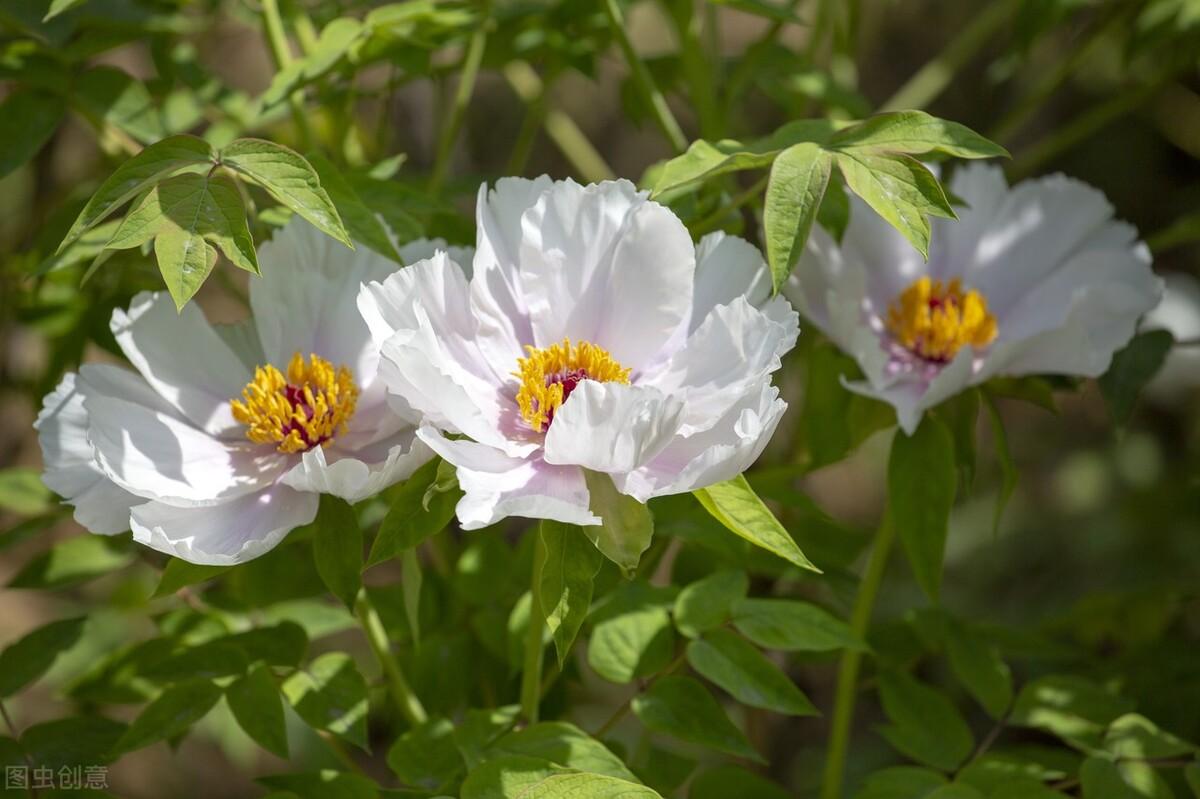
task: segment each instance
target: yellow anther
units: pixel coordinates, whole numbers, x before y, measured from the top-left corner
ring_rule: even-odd
[[[896,298],[889,308],[886,323],[887,329],[897,342],[926,360],[945,362],[952,360],[961,348],[968,345],[978,349],[989,345],[997,337],[997,321],[989,311],[985,297],[975,290],[963,291],[961,281],[956,278],[945,284],[925,276],[915,281]]]
[[[231,400],[232,414],[235,420],[247,426],[246,437],[256,443],[275,443],[279,452],[294,453],[329,444],[336,435],[344,431],[355,410],[359,391],[353,380],[351,370],[345,366],[336,367],[313,353],[307,363],[298,351],[289,362],[286,376],[271,364],[258,367],[253,380],[243,389],[241,400]]]
[[[526,346],[527,356],[518,360],[518,371],[512,373],[521,380],[521,386],[516,396],[521,415],[534,431],[543,432],[549,425],[555,413],[582,379],[628,384],[631,369],[622,367],[605,349],[585,341],[572,345],[568,338],[544,349]]]

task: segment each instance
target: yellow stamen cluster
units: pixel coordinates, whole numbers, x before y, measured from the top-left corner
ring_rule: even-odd
[[[984,296],[975,290],[964,291],[958,278],[944,284],[924,276],[913,282],[890,306],[886,322],[887,329],[900,344],[924,359],[940,362],[951,361],[962,347],[968,345],[980,349],[992,342],[997,334],[996,318],[990,314]]]
[[[521,386],[516,396],[521,415],[534,431],[543,432],[552,420],[554,414],[577,384],[584,379],[606,382],[629,383],[630,368],[623,367],[604,349],[584,340],[573,345],[568,338],[546,348],[526,347],[527,357],[518,359],[518,371],[512,373],[521,380]]]
[[[325,446],[339,433],[344,431],[354,412],[359,392],[353,381],[351,370],[345,366],[335,367],[329,362],[312,353],[308,362],[297,351],[289,363],[286,376],[272,365],[257,367],[253,380],[243,389],[241,400],[231,400],[233,418],[248,427],[245,437],[256,443],[276,443],[278,452],[293,453],[306,451],[318,445]]]

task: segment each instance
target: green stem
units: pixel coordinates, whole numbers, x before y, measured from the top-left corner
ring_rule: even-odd
[[[656,122],[674,149],[680,153],[687,149],[688,142],[678,122],[673,115],[663,95],[656,85],[648,68],[637,54],[627,33],[622,13],[615,0],[604,0],[604,7],[609,20],[610,27],[633,74],[634,80],[650,107]]]
[[[526,637],[521,688],[521,704],[523,715],[530,725],[538,722],[542,682],[542,672],[544,657],[544,621],[539,599],[539,586],[542,564],[546,556],[545,547],[541,535],[540,528],[534,528],[531,533],[535,536],[532,556],[529,618]]]
[[[919,109],[929,104],[941,94],[961,68],[985,45],[992,40],[994,34],[1012,17],[1015,0],[996,0],[985,7],[966,28],[959,32],[945,49],[920,69],[888,100],[881,105],[880,110]]]
[[[701,39],[704,16],[695,13],[694,0],[673,0],[670,6],[671,14],[680,37],[681,47],[681,63],[689,85],[689,92],[699,120],[701,137],[715,139],[720,137],[721,121],[713,71],[717,54],[715,50],[710,56],[706,54]]]
[[[862,653],[854,650],[844,650],[839,663],[830,736],[820,795],[821,799],[840,799],[856,698]],[[867,630],[894,539],[894,530],[889,511],[885,508],[866,570],[860,583],[851,618],[851,630],[860,638],[864,637]]]
[[[487,37],[487,28],[490,22],[489,9],[485,7],[484,17],[474,32],[468,44],[454,98],[440,136],[430,183],[430,191],[435,194],[439,192],[446,178],[454,148],[464,120],[466,111],[473,93],[479,69],[484,53]]]
[[[1145,238],[1145,242],[1152,252],[1156,255],[1175,247],[1195,241],[1200,240],[1200,211],[1185,216],[1163,229]]]
[[[292,54],[285,34],[277,0],[262,0],[261,4],[264,27],[269,47],[277,69],[281,71],[292,63]],[[289,97],[289,104],[303,151],[312,147],[312,133],[305,114],[303,92],[295,91]]]
[[[355,605],[355,612],[376,658],[381,666],[390,692],[399,709],[408,722],[414,726],[423,724],[428,717],[422,703],[413,691],[404,675],[399,663],[392,653],[386,631],[365,589],[359,593]]]

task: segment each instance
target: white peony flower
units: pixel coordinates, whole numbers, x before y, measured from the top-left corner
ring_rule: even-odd
[[[768,300],[770,282],[761,254],[745,241],[715,233],[696,245],[675,215],[624,180],[586,186],[542,179],[505,179],[479,193],[473,278],[445,252],[363,288],[358,305],[382,349],[381,375],[389,389],[426,416],[418,435],[456,468],[464,496],[456,511],[464,529],[478,529],[513,515],[585,525],[599,525],[583,470],[608,474],[619,491],[640,501],[699,488],[736,476],[758,457],[786,408],[769,378],[797,337],[797,316],[782,297]]]
[[[1186,273],[1173,273],[1165,276],[1165,290],[1161,301],[1146,317],[1143,324],[1145,330],[1165,330],[1171,333],[1177,342],[1190,342],[1185,346],[1173,347],[1158,372],[1145,387],[1145,393],[1152,399],[1166,405],[1175,404],[1185,400],[1200,382],[1200,348],[1194,344],[1200,337],[1200,280]]]
[[[251,318],[237,325],[211,326],[193,302],[178,313],[166,292],[137,294],[128,310],[114,312],[111,325],[116,341],[137,371],[112,365],[84,364],[78,374],[68,374],[46,400],[36,423],[45,463],[44,483],[75,506],[75,519],[94,533],[112,534],[131,529],[137,541],[194,563],[226,565],[250,560],[273,548],[290,530],[313,521],[321,492],[357,502],[410,475],[433,455],[414,435],[417,417],[399,415],[388,406],[383,385],[377,380],[378,354],[355,303],[361,282],[386,278],[398,265],[364,248],[352,251],[296,218],[259,251],[263,275],[250,283]],[[418,259],[432,251],[434,243],[418,243],[402,249],[402,256]]]
[[[956,171],[949,185],[965,203],[956,220],[935,219],[928,263],[893,228],[857,200],[840,247],[824,231],[816,227],[785,292],[802,314],[859,363],[866,380],[847,383],[849,389],[894,405],[901,427],[911,434],[925,410],[962,391],[998,375],[1018,376],[1045,372],[1096,377],[1107,370],[1112,357],[1134,334],[1138,318],[1157,304],[1162,284],[1150,269],[1150,253],[1130,225],[1113,219],[1113,208],[1098,190],[1060,175],[1023,182],[1009,189],[999,168],[972,164]]]

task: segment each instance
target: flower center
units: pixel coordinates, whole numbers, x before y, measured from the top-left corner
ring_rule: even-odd
[[[994,340],[997,334],[996,318],[989,313],[985,296],[974,290],[964,291],[958,278],[944,284],[924,276],[915,281],[897,297],[889,307],[886,323],[887,331],[902,345],[925,360],[943,363],[952,360],[963,346],[984,347]]]
[[[518,359],[518,371],[512,373],[521,380],[521,386],[516,396],[521,415],[534,431],[543,432],[551,424],[555,412],[583,380],[628,384],[631,369],[622,367],[605,349],[585,341],[572,345],[568,338],[547,348],[526,347],[527,357]]]
[[[241,400],[230,400],[234,419],[247,426],[246,437],[256,443],[275,443],[278,451],[284,453],[305,452],[319,445],[325,447],[338,433],[343,432],[355,409],[359,391],[353,381],[351,370],[345,366],[334,367],[331,363],[312,353],[307,363],[297,351],[288,365],[286,376],[270,364],[256,368],[254,379],[243,388]]]

